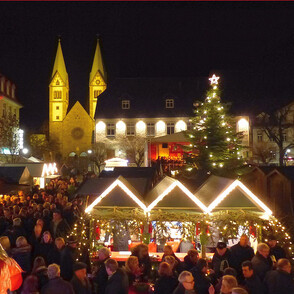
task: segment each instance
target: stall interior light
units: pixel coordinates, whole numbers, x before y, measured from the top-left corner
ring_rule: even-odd
[[[231,185],[220,194],[217,197],[208,207],[208,211],[209,213],[223,201],[236,187],[239,187],[245,194],[248,198],[249,198],[268,215],[272,215],[272,211],[256,196],[243,184],[238,180],[235,180]]]
[[[148,206],[147,211],[151,211],[162,199],[172,191],[175,187],[179,187],[193,202],[203,210],[203,212],[208,213],[208,210],[206,206],[181,183],[177,180],[176,180],[161,194]]]
[[[90,213],[94,206],[96,205],[106,196],[117,186],[118,186],[133,200],[145,211],[147,210],[147,209],[144,203],[143,203],[128,189],[124,183],[123,183],[118,179],[117,179],[97,198],[96,199],[91,205],[87,207],[85,211],[86,213]]]

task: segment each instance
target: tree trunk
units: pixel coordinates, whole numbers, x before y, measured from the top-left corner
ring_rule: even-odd
[[[279,148],[279,166],[284,166],[284,149],[280,147]]]

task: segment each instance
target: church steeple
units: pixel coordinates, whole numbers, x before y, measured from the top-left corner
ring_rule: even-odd
[[[102,57],[99,39],[97,37],[97,41],[92,68],[90,73],[89,82],[89,115],[94,119],[97,102],[97,98],[101,93],[105,91],[107,85],[106,82],[106,71],[105,71]]]
[[[56,55],[53,69],[51,78],[53,79],[53,78],[57,72],[58,72],[64,83],[67,83],[68,81],[68,74],[66,68],[64,59],[61,46],[61,40],[59,37],[58,42],[58,43]]]
[[[59,38],[58,43],[57,50],[53,69],[51,79],[49,86],[49,137],[56,140],[61,143],[61,130],[62,122],[66,116],[68,107],[69,99],[69,84],[68,77],[61,47],[61,42]]]

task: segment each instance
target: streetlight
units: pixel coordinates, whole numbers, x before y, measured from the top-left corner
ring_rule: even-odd
[[[88,154],[92,154],[92,150],[90,148],[87,152]]]
[[[29,151],[28,148],[24,148],[23,147],[22,152],[24,155],[28,154]]]

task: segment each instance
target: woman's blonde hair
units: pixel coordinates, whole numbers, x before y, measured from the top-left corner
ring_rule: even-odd
[[[10,250],[11,246],[9,238],[7,236],[3,236],[1,237],[0,238],[0,243],[5,251],[6,251]]]
[[[136,256],[130,256],[127,260],[125,264],[126,271],[129,272],[133,272],[134,270],[134,266],[137,262],[138,265],[138,257]]]
[[[16,247],[23,247],[28,245],[27,239],[23,236],[21,236],[17,238],[16,241]]]
[[[236,287],[238,287],[238,283],[235,277],[231,275],[224,275],[223,277],[223,281],[225,281],[228,285],[229,288],[232,289]]]
[[[173,256],[165,256],[164,259],[164,261],[168,263],[171,267],[172,268],[174,268],[176,266],[177,262]]]

